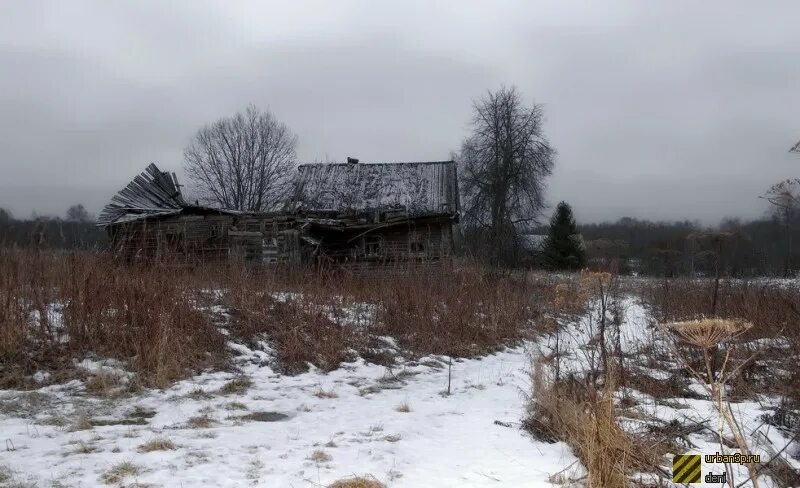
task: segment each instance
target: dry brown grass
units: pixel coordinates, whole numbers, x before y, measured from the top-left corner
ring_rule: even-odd
[[[200,415],[192,417],[187,420],[187,425],[189,428],[202,429],[209,428],[216,423],[215,419],[206,413],[203,413]]]
[[[145,383],[152,386],[167,386],[171,382],[203,367],[221,365],[225,359],[225,338],[195,306],[196,294],[190,279],[160,267],[123,267],[115,264],[108,256],[89,252],[72,254],[11,250],[0,250],[0,362],[9,365],[9,374],[0,379],[0,388],[15,378],[24,377],[38,370],[65,371],[72,360],[89,354],[126,360]]]
[[[104,483],[109,484],[120,484],[125,478],[137,476],[141,473],[141,468],[129,461],[125,461],[114,465],[100,476],[100,480]]]
[[[744,331],[738,326],[730,346],[730,360],[732,364],[741,365],[740,377],[742,381],[734,385],[740,397],[757,393],[777,394],[785,398],[791,407],[800,409],[800,357],[796,354],[800,349],[800,289],[788,287],[784,288],[769,283],[725,280],[720,285],[715,315],[712,311],[714,282],[707,280],[692,280],[678,279],[665,281],[643,288],[643,295],[653,311],[657,321],[661,323],[693,321],[707,317],[732,320],[739,324],[751,324]],[[681,348],[689,366],[698,370],[702,368],[703,359],[701,354]],[[719,367],[724,359],[711,349],[714,368]]]
[[[101,372],[91,376],[85,381],[85,391],[92,395],[110,398],[118,396],[129,390],[130,385],[125,381],[119,375],[110,373]]]
[[[244,394],[252,385],[252,381],[249,377],[245,376],[240,376],[228,382],[219,389],[219,393],[225,395],[237,394],[238,395]]]
[[[30,376],[38,371],[50,371],[53,382],[78,377],[72,361],[91,355],[124,360],[143,386],[163,387],[204,369],[228,367],[230,355],[221,326],[229,330],[229,338],[255,348],[265,341],[275,352],[277,369],[289,375],[306,371],[310,363],[323,370],[332,370],[357,355],[382,364],[392,364],[396,355],[446,354],[453,356],[474,356],[490,352],[531,335],[531,319],[537,316],[534,291],[525,281],[506,276],[499,276],[475,266],[421,273],[410,268],[408,274],[388,278],[379,270],[356,275],[339,272],[297,271],[288,276],[269,269],[246,268],[235,262],[191,268],[156,265],[123,265],[102,253],[81,252],[67,253],[2,249],[0,253],[0,362],[7,366],[0,380],[0,388],[34,386]],[[90,380],[89,389],[101,394],[119,390],[100,377]],[[240,382],[224,387],[221,393],[242,393],[246,383]],[[379,339],[392,335],[403,350],[399,351]],[[229,314],[223,316],[212,311],[211,305],[225,307]]]
[[[336,481],[328,486],[328,488],[386,488],[386,485],[380,482],[373,477],[359,477],[355,477]]]
[[[73,432],[87,430],[92,430],[93,426],[90,419],[85,416],[79,416],[67,429],[69,432]]]
[[[325,390],[321,388],[319,388],[314,394],[317,398],[324,399],[331,399],[338,398],[338,394],[335,391],[331,390]]]
[[[396,339],[407,349],[419,355],[436,354],[463,357],[475,356],[495,351],[499,347],[517,342],[532,335],[530,321],[538,315],[533,299],[535,295],[525,282],[508,277],[500,277],[477,268],[470,268],[428,280],[419,280],[412,275],[394,281],[382,291],[379,326],[383,333]]]
[[[171,440],[164,438],[154,438],[139,446],[137,450],[142,453],[146,453],[156,451],[174,450],[178,448]]]
[[[309,459],[315,462],[315,463],[319,463],[328,462],[332,460],[332,456],[322,450],[318,449],[312,452],[309,456]]]
[[[635,437],[623,430],[618,423],[613,397],[614,384],[610,381],[602,391],[582,388],[576,384],[568,383],[550,384],[542,378],[541,369],[536,367],[533,377],[534,390],[529,407],[529,413],[523,425],[536,436],[548,441],[561,440],[567,443],[586,469],[586,487],[591,488],[626,488],[630,485],[629,476],[636,471],[646,472],[656,470],[665,452],[667,444],[646,437]]]

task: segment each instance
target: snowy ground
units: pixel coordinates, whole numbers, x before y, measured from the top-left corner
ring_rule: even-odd
[[[267,367],[252,364],[242,369],[254,383],[244,394],[221,394],[217,391],[234,376],[227,373],[206,374],[163,391],[151,391],[129,400],[99,400],[82,394],[82,383],[44,388],[35,393],[3,392],[1,402],[21,402],[26,419],[13,415],[0,415],[0,437],[8,450],[1,454],[0,462],[13,470],[15,482],[29,482],[39,486],[98,486],[119,463],[131,462],[139,471],[114,483],[160,486],[253,486],[286,487],[325,486],[336,479],[357,474],[370,474],[392,487],[548,487],[547,477],[575,460],[566,445],[537,443],[517,427],[524,410],[523,392],[527,390],[529,357],[522,347],[480,359],[453,362],[451,396],[442,394],[447,387],[447,367],[435,361],[395,370],[356,362],[327,374],[314,371],[297,376],[280,376]],[[60,417],[74,422],[81,414],[97,420],[148,422],[144,425],[109,425],[71,432],[69,426],[45,425]],[[141,453],[138,447],[153,439],[169,439],[176,449]],[[267,422],[238,418],[256,412],[276,412],[289,416],[283,420]],[[209,427],[201,427],[199,419],[211,419]],[[495,420],[512,423],[511,427],[494,424]]]
[[[0,391],[0,487],[66,487],[121,486],[186,487],[208,486],[323,487],[340,478],[368,474],[392,487],[550,487],[549,477],[567,468],[567,477],[576,476],[575,458],[564,443],[548,444],[534,440],[519,428],[530,383],[531,355],[552,353],[552,337],[542,337],[538,342],[477,359],[453,362],[451,394],[447,396],[448,368],[444,358],[428,358],[390,369],[358,360],[327,374],[316,370],[296,376],[279,375],[268,366],[272,354],[266,345],[259,351],[231,343],[239,370],[238,374],[219,372],[198,376],[162,391],[152,390],[115,399],[88,395],[83,382],[75,381],[30,392]],[[629,393],[637,404],[623,425],[631,431],[676,420],[684,425],[709,424],[712,429],[689,434],[684,453],[712,454],[719,449],[712,428],[718,423],[712,403],[701,399],[654,399],[635,391]],[[595,326],[586,317],[563,325],[560,348],[565,354],[562,372],[580,373],[598,358],[589,346]],[[758,402],[738,402],[733,408],[748,434],[755,432],[760,444],[755,451],[765,455],[786,445],[786,435],[762,421],[772,400],[765,398]],[[633,351],[657,336],[645,309],[636,299],[626,298],[620,338],[625,351]],[[91,372],[129,378],[120,362],[88,359],[75,364]],[[230,381],[247,377],[253,382],[248,388],[225,390]],[[783,454],[795,468],[800,467],[796,444]],[[703,464],[703,472],[721,472],[723,467]],[[736,469],[737,481],[746,478],[744,467]],[[655,379],[667,373],[656,368],[650,372]],[[163,449],[145,452],[147,445]],[[774,486],[765,478],[760,486]]]
[[[699,398],[655,398],[637,391],[627,390],[627,397],[636,405],[621,413],[620,423],[629,433],[644,432],[653,427],[667,427],[671,421],[687,427],[703,427],[679,440],[682,450],[672,454],[712,454],[721,452],[717,432],[720,427],[720,417],[702,385],[694,381],[688,386]],[[765,422],[764,416],[772,413],[779,402],[777,398],[761,396],[757,400],[732,402],[731,409],[754,454],[760,455],[762,461],[769,460],[777,451],[795,469],[800,469],[800,443],[792,441],[790,433],[774,427]],[[636,355],[644,346],[663,343],[667,337],[658,331],[646,308],[638,298],[624,297],[621,301],[622,320],[619,333],[623,351],[629,352],[639,360],[627,366],[630,371],[648,375],[657,380],[665,380],[669,375],[665,368],[679,367],[678,363],[655,369],[643,367],[647,360],[643,353]],[[575,322],[563,322],[558,347],[562,354],[561,375],[579,375],[600,362],[600,358],[592,335],[597,333],[599,312],[595,309]],[[744,465],[733,465],[731,469],[737,486],[748,487],[753,485],[746,481],[750,475]],[[553,334],[540,340],[537,345],[542,355],[552,355],[556,345]],[[702,476],[709,473],[722,474],[725,470],[725,464],[707,463],[702,461]],[[778,486],[769,478],[763,475],[758,478],[760,488]],[[721,483],[698,483],[691,486],[719,487]],[[729,428],[723,427],[723,435],[733,438]],[[671,464],[662,465],[665,473],[671,473]],[[724,452],[729,454],[736,453],[739,449],[726,448]],[[608,321],[613,321],[610,311]]]

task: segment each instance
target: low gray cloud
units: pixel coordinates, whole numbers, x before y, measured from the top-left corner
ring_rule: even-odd
[[[81,201],[94,211],[150,161],[180,173],[183,148],[198,127],[254,103],[273,112],[299,135],[301,161],[343,160],[348,154],[368,161],[446,159],[468,133],[472,100],[502,85],[516,85],[528,99],[546,106],[546,133],[560,153],[547,197],[572,202],[581,221],[596,221],[628,216],[658,219],[700,219],[709,223],[726,216],[759,217],[765,206],[757,197],[774,181],[800,174],[800,158],[786,151],[800,136],[800,64],[799,4],[789,1],[758,4],[747,2],[491,2],[312,2],[276,3],[253,2],[112,3],[98,2],[7,2],[0,7],[0,204],[18,215],[63,213],[68,205]]]

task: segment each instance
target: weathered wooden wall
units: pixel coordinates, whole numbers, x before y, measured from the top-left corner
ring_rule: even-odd
[[[341,231],[325,229],[310,230],[321,243],[319,254],[321,258],[340,263],[364,262],[382,265],[394,262],[434,262],[450,256],[452,248],[452,234],[450,222],[444,221],[420,223],[410,221],[403,225],[397,225],[381,228],[350,230]]]
[[[219,261],[233,258],[260,264],[288,264],[304,262],[325,264],[383,266],[410,262],[422,264],[436,263],[450,256],[452,249],[452,234],[451,221],[444,219],[412,219],[402,224],[334,227],[310,224],[286,215],[197,213],[174,215],[119,224],[109,227],[112,253],[124,261],[141,260],[190,264]]]
[[[111,249],[115,256],[128,261],[145,260],[194,263],[218,261],[235,257],[250,261],[269,263],[279,263],[296,262],[300,260],[298,233],[292,227],[292,222],[289,218],[264,215],[176,215],[158,219],[142,220],[116,225],[110,228]]]

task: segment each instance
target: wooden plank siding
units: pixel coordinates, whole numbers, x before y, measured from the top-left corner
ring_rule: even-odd
[[[291,219],[270,216],[190,215],[183,214],[154,219],[139,220],[116,225],[110,228],[112,254],[125,261],[146,260],[150,261],[197,263],[219,261],[235,257],[254,262],[273,263],[300,262],[299,238],[297,231],[293,229]]]
[[[257,264],[291,264],[314,262],[348,266],[364,263],[370,266],[384,266],[406,262],[432,264],[450,257],[452,252],[452,229],[449,221],[409,221],[391,226],[335,230],[311,227],[290,217],[213,215],[187,215],[183,214],[136,221],[115,225],[110,228],[112,254],[119,259],[130,262],[146,261],[194,264],[222,261],[233,258]]]

